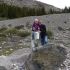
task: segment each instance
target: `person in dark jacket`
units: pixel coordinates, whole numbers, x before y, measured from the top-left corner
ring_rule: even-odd
[[[41,39],[41,44],[44,45],[48,43],[48,38],[47,34],[46,27],[42,22],[42,20],[39,20],[40,33]]]

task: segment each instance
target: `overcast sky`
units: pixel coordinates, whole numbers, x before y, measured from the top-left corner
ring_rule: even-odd
[[[63,8],[66,6],[66,7],[70,7],[70,0],[38,0],[36,1],[40,1],[54,6],[62,9]]]

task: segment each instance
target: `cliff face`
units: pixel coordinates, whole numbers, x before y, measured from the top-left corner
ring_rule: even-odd
[[[18,6],[23,7],[36,8],[45,7],[46,12],[47,11],[51,9],[50,8],[57,11],[61,11],[62,10],[58,8],[48,4],[44,3],[34,0],[0,0],[0,3],[6,3],[6,4]]]
[[[59,70],[59,68],[63,62],[66,58],[66,53],[67,55],[66,48],[64,46],[60,45],[48,44],[50,45],[46,45],[39,49],[37,49],[37,50],[32,52],[28,58],[28,59],[25,64],[26,70]]]

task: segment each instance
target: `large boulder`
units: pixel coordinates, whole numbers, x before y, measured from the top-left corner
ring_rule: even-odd
[[[0,66],[0,70],[7,70],[4,66]]]
[[[59,70],[59,68],[63,62],[66,58],[67,56],[66,57],[67,53],[67,48],[66,47],[62,45],[52,44],[47,44],[49,45],[45,45],[42,47],[38,48],[38,49],[31,52],[26,62],[25,63],[24,68],[27,70]]]

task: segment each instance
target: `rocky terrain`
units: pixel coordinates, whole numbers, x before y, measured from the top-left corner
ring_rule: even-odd
[[[40,20],[41,19],[46,26],[47,30],[52,30],[54,38],[55,39],[51,40],[52,41],[48,43],[64,44],[67,48],[68,46],[68,52],[67,57],[63,64],[62,63],[59,69],[60,70],[65,70],[70,69],[70,29],[69,31],[70,27],[70,15],[69,13],[67,14],[54,14],[39,16],[32,16],[21,18],[6,20],[4,20],[0,21],[0,27],[4,26],[4,25],[10,29],[9,24],[13,25],[10,27],[12,28],[16,27],[14,26],[24,25],[24,29],[20,29],[23,31],[23,30],[27,30],[27,31],[31,32],[31,26],[29,29],[26,25],[28,22],[30,26],[31,25],[32,25],[34,21],[35,18],[36,20],[36,18]],[[17,42],[13,41],[14,42],[10,41],[7,42],[3,41],[5,42],[0,42],[0,52],[2,51],[2,47],[6,49],[8,48],[9,50],[6,51],[6,55],[5,57],[3,53],[0,57],[0,70],[11,70],[9,69],[14,70],[12,69],[17,70],[23,70],[23,66],[22,66],[27,59],[29,54],[31,53],[31,49],[27,48],[24,48],[24,46],[31,46],[31,36],[29,36],[26,38],[21,38],[17,36],[13,36],[12,39],[13,37],[16,41],[17,39]],[[12,53],[12,54],[8,56],[7,54],[9,51],[10,49],[10,51],[14,49],[15,48],[19,48],[15,50],[18,50]],[[61,31],[58,27],[61,27],[62,29]]]
[[[25,7],[36,8],[45,7],[45,9],[47,12],[50,8],[57,11],[61,11],[62,10],[58,8],[51,5],[47,4],[34,0],[0,0],[0,3],[5,3],[11,5],[20,6],[21,7]]]
[[[24,29],[20,29],[20,31],[22,31],[26,30],[30,32],[31,32],[31,27],[27,27],[29,26],[32,26],[33,23],[36,18],[39,20],[42,20],[44,22],[42,23],[46,25],[46,29],[49,30],[51,30],[53,33],[53,40],[50,42],[57,43],[61,43],[62,45],[62,43],[67,46],[69,47],[70,45],[70,14],[50,14],[50,15],[36,16],[32,16],[21,18],[6,20],[0,21],[0,28],[3,26],[5,26],[10,29],[9,25],[11,24],[11,28],[13,28],[17,26],[24,25]],[[26,38],[21,38],[17,36],[13,35],[15,36],[12,36],[12,39],[16,40],[18,42],[13,42],[11,43],[10,41],[7,43],[6,43],[6,41],[4,45],[1,41],[0,44],[2,46],[6,46],[6,44],[7,44],[7,47],[11,46],[15,46],[13,45],[17,46],[21,45],[19,46],[27,44],[25,45],[30,46],[31,46],[30,42],[31,40],[31,36],[29,36]],[[22,41],[22,43],[19,43],[19,41]],[[10,39],[9,37],[8,40],[11,40]],[[9,46],[8,44],[9,42]],[[58,41],[60,42],[57,42]]]
[[[44,45],[42,48],[42,46],[37,48],[37,50],[32,51],[31,49],[27,48],[20,49],[12,53],[11,55],[7,56],[2,56],[4,55],[0,56],[0,63],[1,61],[0,65],[0,67],[1,65],[0,70],[52,70],[50,69],[57,70],[69,70],[70,68],[70,64],[69,66],[70,62],[70,55],[69,57],[70,53],[70,50],[69,52],[68,48],[61,44],[47,44],[49,45]]]
[[[23,25],[24,25],[24,29],[22,30],[26,30],[31,31],[31,27],[29,28],[25,25],[27,25],[27,23],[31,26],[36,18],[43,21],[43,24],[45,24],[47,29],[48,30],[52,30],[53,33],[55,38],[62,40],[66,40],[70,40],[70,31],[67,29],[70,29],[70,14],[50,14],[50,15],[36,16],[32,16],[21,18],[14,19],[8,20],[0,21],[0,27],[2,27],[4,25],[8,27],[9,28],[11,28],[7,25],[11,24],[12,26],[12,28],[16,26]],[[59,28],[60,28],[60,29],[59,30]],[[70,42],[70,41],[69,41],[69,42]]]
[[[20,67],[24,64],[27,59],[27,58],[31,51],[31,49],[27,48],[22,48],[24,49],[20,49],[14,52],[10,55],[8,56],[3,56],[5,55],[0,56],[0,67],[1,65],[0,70],[5,70],[3,69],[8,70],[19,70],[19,66]]]
[[[60,66],[66,58],[67,53],[65,47],[64,49],[63,45],[49,44],[47,45],[42,46],[44,47],[38,48],[38,49],[33,51],[29,56],[27,61],[25,62],[26,68],[26,70],[58,70]]]

